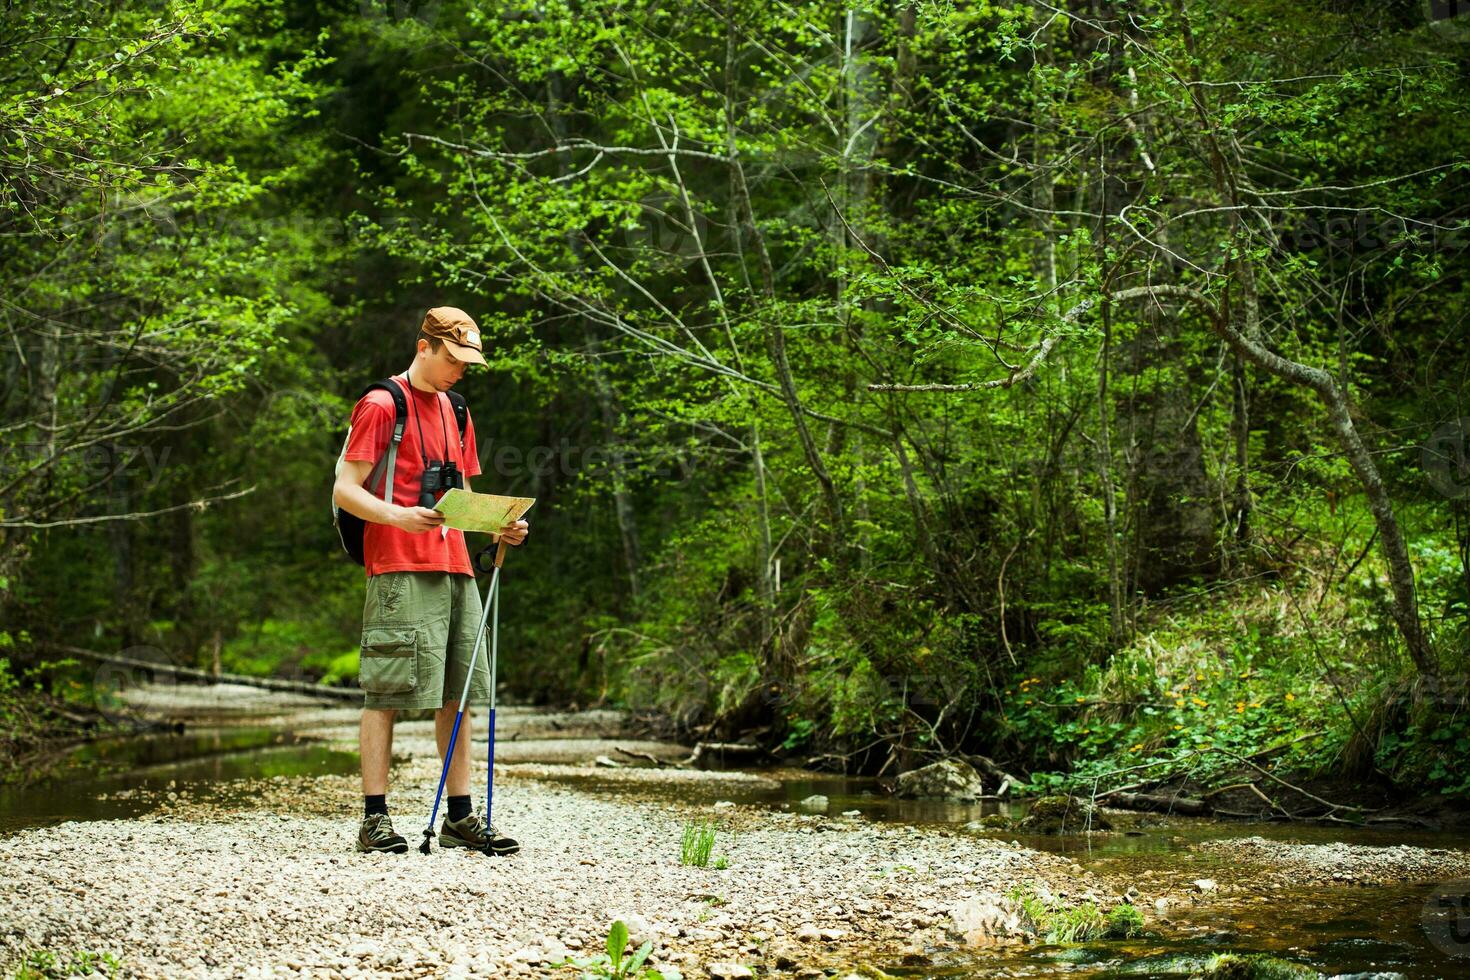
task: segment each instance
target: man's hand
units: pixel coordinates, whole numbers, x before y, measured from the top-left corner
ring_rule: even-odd
[[[518,520],[500,529],[500,537],[510,544],[518,546],[525,541],[529,533],[529,526],[527,520]]]
[[[419,506],[395,508],[395,518],[391,523],[402,530],[413,533],[422,533],[439,527],[445,522],[445,514],[436,510]]]

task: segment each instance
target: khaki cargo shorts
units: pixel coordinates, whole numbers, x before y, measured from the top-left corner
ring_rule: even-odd
[[[399,571],[368,577],[362,627],[359,684],[365,695],[365,708],[437,709],[461,697],[482,611],[473,576],[443,572]],[[475,665],[475,674],[468,701],[470,705],[489,701],[489,625]]]

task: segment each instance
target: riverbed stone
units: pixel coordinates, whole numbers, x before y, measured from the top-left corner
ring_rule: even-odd
[[[933,798],[963,800],[974,800],[984,795],[981,777],[974,767],[959,759],[950,758],[916,769],[898,774],[895,795],[904,798]]]
[[[1006,902],[976,897],[958,902],[948,910],[949,920],[949,933],[969,946],[976,947],[992,946],[1022,934],[1022,923],[1018,912]]]
[[[826,812],[830,804],[828,796],[821,794],[812,794],[801,800],[797,805],[798,809],[808,813],[820,814]]]
[[[1090,830],[1095,831],[1110,829],[1110,824],[1100,810],[1088,800],[1075,796],[1060,794],[1041,797],[1034,801],[1017,827],[1032,833],[1051,834],[1077,833]]]

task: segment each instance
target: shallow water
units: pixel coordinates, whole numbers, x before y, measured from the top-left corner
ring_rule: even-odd
[[[1128,941],[1104,941],[1071,947],[1047,945],[979,952],[937,948],[931,951],[932,965],[883,964],[884,968],[897,976],[938,980],[986,976],[1107,978],[1188,976],[1220,953],[1266,954],[1304,964],[1327,976],[1390,975],[1412,978],[1470,977],[1470,931],[1447,951],[1430,941],[1421,923],[1426,907],[1436,890],[1434,885],[1360,888],[1316,888],[1276,891],[1258,909],[1186,913],[1173,916],[1169,925],[1171,937]]]
[[[1165,938],[1059,946],[1038,945],[977,951],[940,947],[929,949],[923,963],[878,963],[891,974],[915,980],[985,977],[1185,977],[1221,952],[1267,953],[1306,964],[1326,975],[1394,975],[1409,978],[1470,977],[1470,887],[1469,883],[1438,946],[1423,927],[1426,910],[1435,915],[1435,886],[1327,887],[1273,890],[1232,899],[1230,908],[1172,910]],[[242,796],[254,780],[274,777],[356,773],[358,755],[318,740],[323,732],[232,724],[236,727],[103,740],[73,749],[49,780],[31,785],[0,787],[0,835],[60,821],[127,818],[157,810],[174,794],[229,800]],[[1201,841],[1250,836],[1315,843],[1402,844],[1470,849],[1468,835],[1257,823],[1253,824],[1139,815],[1126,830],[1097,835],[1031,836],[1007,830],[979,833],[1067,856],[1087,870],[1138,883],[1147,894],[1146,873],[1228,878],[1228,857],[1192,849]],[[827,816],[857,811],[860,819],[960,828],[987,813],[1020,818],[1025,804],[988,801],[975,805],[885,796],[875,779],[779,770],[751,770],[778,784],[650,784],[582,773],[557,780],[600,795],[710,804],[722,800],[794,811],[813,793],[828,797]],[[1146,918],[1155,926],[1152,907],[1143,903]]]
[[[358,772],[358,754],[334,749],[295,732],[255,727],[241,727],[102,739],[73,749],[45,779],[23,785],[0,786],[0,835],[70,820],[122,819],[149,813],[168,800],[168,793],[187,790],[191,794],[231,799],[250,780],[283,776],[319,775]]]

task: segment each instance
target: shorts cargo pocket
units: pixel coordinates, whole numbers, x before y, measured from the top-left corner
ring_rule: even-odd
[[[415,628],[398,626],[364,627],[362,633],[359,684],[364,692],[378,694],[404,693],[413,691],[416,683],[417,635]]]

